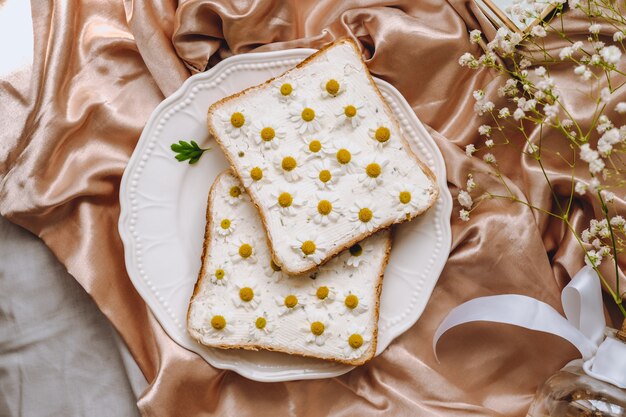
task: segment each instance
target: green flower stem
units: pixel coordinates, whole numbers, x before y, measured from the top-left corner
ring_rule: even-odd
[[[619,273],[619,269],[617,259],[617,246],[614,232],[610,221],[608,208],[602,196],[600,191],[598,189],[597,194],[601,204],[601,208],[607,223],[609,229],[611,240],[613,253],[613,257],[615,269],[616,283],[615,291],[618,296],[621,305],[620,286]]]
[[[589,256],[584,243],[578,236],[576,231],[571,224],[567,217],[558,215],[549,211],[533,205],[512,195],[508,196],[499,195],[490,193],[485,193],[491,198],[496,198],[505,199],[525,205],[531,209],[536,210],[550,216],[561,220],[572,234],[585,254],[585,257],[589,260],[601,281],[602,284],[613,299],[621,313],[626,319],[626,310],[624,307],[621,297],[618,292],[612,289],[610,285],[606,280],[593,261]],[[619,280],[619,275],[616,275],[616,280]]]

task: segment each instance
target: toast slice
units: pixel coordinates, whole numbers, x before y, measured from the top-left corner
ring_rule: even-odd
[[[187,325],[189,334],[203,345],[220,348],[264,349],[358,365],[362,364],[372,358],[376,351],[379,304],[383,273],[390,251],[391,239],[389,230],[379,232],[341,254],[315,272],[299,276],[291,276],[281,272],[271,258],[263,227],[257,211],[231,170],[221,173],[214,183],[209,194],[202,265],[189,307]]]
[[[374,83],[353,40],[344,39],[328,45],[282,75],[213,104],[208,111],[208,127],[226,155],[259,211],[266,230],[274,261],[290,274],[299,274],[313,270],[347,248],[379,230],[411,219],[426,211],[438,197],[438,188],[433,174],[411,151],[392,112]]]

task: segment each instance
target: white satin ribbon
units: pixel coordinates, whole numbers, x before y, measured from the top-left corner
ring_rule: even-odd
[[[605,337],[605,325],[599,276],[592,268],[587,266],[580,270],[562,292],[561,299],[566,318],[549,305],[530,297],[512,294],[483,297],[471,300],[453,309],[438,327],[433,339],[433,349],[436,356],[436,346],[441,336],[448,330],[461,324],[478,321],[485,321],[510,324],[559,336],[567,340],[578,349],[584,360],[583,368],[587,374],[597,379],[611,383],[626,390],[626,343],[617,340],[611,335]]]

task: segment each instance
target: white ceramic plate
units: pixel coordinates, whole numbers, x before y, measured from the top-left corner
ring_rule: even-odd
[[[162,102],[152,113],[126,169],[121,182],[119,232],[124,244],[127,271],[134,285],[170,337],[180,345],[197,353],[214,367],[233,370],[250,379],[270,382],[331,377],[350,371],[354,367],[320,360],[308,359],[275,352],[213,349],[200,345],[188,336],[185,326],[187,307],[200,266],[208,191],[216,176],[228,167],[226,159],[208,134],[205,118],[208,107],[215,101],[280,74],[294,66],[315,51],[310,49],[295,49],[283,51],[240,55],[226,59],[207,72],[192,76],[173,94]],[[439,200],[423,217],[397,227],[390,260],[385,273],[380,310],[378,355],[398,336],[414,324],[420,316],[447,259],[451,240],[450,219],[452,200],[447,188],[444,161],[435,144],[400,93],[388,83],[377,79],[376,83],[398,117],[403,130],[413,149],[436,173],[441,191]],[[201,147],[212,146],[194,166],[177,162],[169,145],[180,140],[196,140]]]

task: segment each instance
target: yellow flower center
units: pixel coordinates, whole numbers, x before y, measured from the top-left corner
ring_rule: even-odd
[[[361,347],[363,344],[363,337],[359,334],[351,334],[348,339],[348,343],[353,349],[357,349]]]
[[[222,269],[217,269],[214,274],[215,278],[219,280],[223,279],[225,275],[225,271]]]
[[[287,171],[291,171],[296,168],[297,164],[295,158],[291,156],[286,156],[288,157],[283,158],[281,165],[283,170]]]
[[[240,112],[236,112],[231,115],[231,120],[230,118],[231,123],[235,128],[239,128],[243,126],[245,122],[245,118],[243,114]]]
[[[373,178],[377,178],[381,173],[381,166],[377,163],[371,163],[367,165],[366,169],[366,173],[369,177]]]
[[[226,325],[226,321],[224,317],[220,315],[216,315],[212,317],[211,322],[211,326],[216,330],[220,330],[224,329]]]
[[[329,288],[325,286],[322,286],[318,288],[316,292],[316,295],[318,299],[323,300],[327,298],[329,294]]]
[[[320,141],[318,140],[312,140],[309,144],[309,150],[314,153],[316,153],[320,151],[322,147],[322,145]]]
[[[220,225],[222,229],[229,229],[231,225],[231,220],[227,219],[223,219],[222,221],[221,219]]]
[[[349,248],[349,251],[351,255],[357,257],[362,255],[363,250],[360,244],[357,243]]]
[[[346,149],[341,148],[337,151],[336,155],[337,161],[341,164],[346,164],[350,162],[351,160],[351,153]]]
[[[231,186],[229,193],[231,197],[236,198],[240,196],[241,194],[241,189],[237,186],[233,186],[232,188]]]
[[[406,191],[403,191],[399,193],[399,198],[400,202],[404,204],[408,204],[411,200],[412,197],[410,192]]]
[[[306,107],[308,108],[304,108],[301,113],[301,117],[305,122],[309,122],[313,120],[315,117],[315,112],[312,108]]]
[[[356,107],[352,105],[349,105],[344,108],[344,113],[346,117],[350,118],[354,117],[357,113],[357,111]]]
[[[255,324],[256,328],[261,330],[265,328],[267,324],[267,320],[263,317],[258,317],[255,322]]]
[[[321,172],[320,170],[319,176],[318,176],[321,182],[325,183],[331,180],[332,176],[330,171],[328,170],[322,170]]]
[[[239,294],[241,300],[245,302],[250,302],[254,297],[254,291],[249,287],[244,287],[240,289]]]
[[[239,255],[243,258],[247,258],[251,256],[253,251],[252,246],[246,243],[245,243],[241,245],[238,251]]]
[[[353,294],[349,294],[351,295],[346,296],[344,303],[347,308],[352,309],[356,308],[359,304],[359,300],[357,296]]]
[[[266,127],[261,130],[260,135],[263,141],[269,142],[270,141],[275,138],[275,130],[271,127]]]
[[[317,208],[318,212],[322,215],[327,215],[331,213],[332,209],[332,204],[330,201],[326,200],[322,200],[318,202]]]
[[[285,297],[284,302],[285,307],[290,308],[290,309],[295,307],[298,303],[298,300],[296,296],[294,295],[289,295]]]
[[[323,323],[318,321],[314,321],[316,322],[311,323],[310,327],[311,333],[312,333],[317,336],[319,336],[323,334],[324,333],[325,327]]]
[[[281,271],[281,267],[275,263],[273,259],[271,259],[270,262],[270,266],[272,269],[272,270],[276,272]]]
[[[375,137],[378,142],[383,143],[384,143],[389,140],[390,136],[390,130],[386,127],[380,126],[375,132]]]
[[[303,254],[308,255],[314,254],[316,250],[316,246],[314,242],[310,240],[309,240],[302,242],[301,249],[303,253]]]
[[[325,88],[328,93],[332,95],[336,95],[339,91],[340,87],[338,80],[332,79],[326,83]]]
[[[289,83],[284,83],[280,88],[280,92],[283,96],[287,96],[291,94],[293,90],[293,88],[291,84]]]
[[[261,168],[259,167],[255,167],[250,170],[250,176],[252,180],[257,181],[261,180],[263,177],[263,172]]]
[[[372,211],[368,208],[363,208],[359,210],[358,217],[360,221],[366,223],[372,220],[373,215]]]
[[[291,206],[293,199],[293,198],[290,193],[284,192],[279,195],[278,200],[279,205],[284,208]]]

